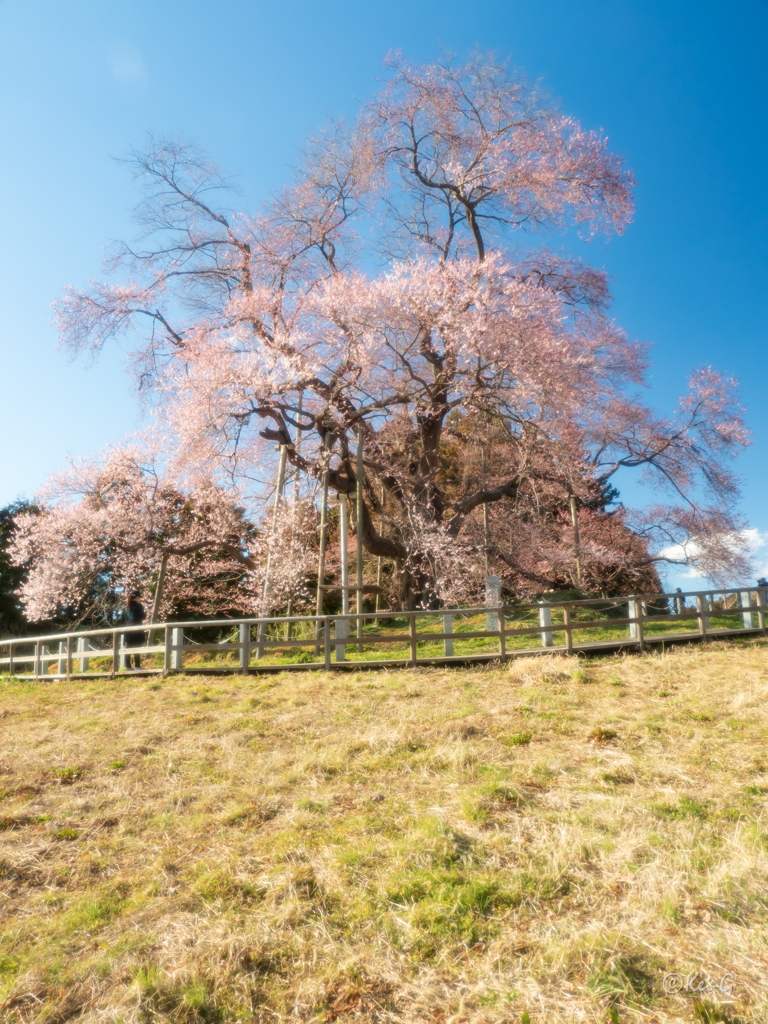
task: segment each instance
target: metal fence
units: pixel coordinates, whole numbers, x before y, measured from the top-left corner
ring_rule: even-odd
[[[32,679],[115,676],[120,673],[225,672],[239,673],[479,662],[550,652],[597,652],[747,634],[766,633],[767,588],[735,589],[597,599],[417,611],[208,620],[152,624],[141,630],[125,625],[41,636],[0,639],[0,674]],[[143,659],[143,668],[126,669],[128,654]],[[126,646],[126,634],[144,634],[140,646]],[[211,641],[211,631],[226,634]]]

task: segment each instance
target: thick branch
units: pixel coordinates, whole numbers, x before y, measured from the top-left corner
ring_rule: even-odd
[[[516,477],[510,481],[495,488],[479,491],[464,498],[458,505],[447,525],[449,533],[454,537],[458,536],[465,519],[472,510],[480,505],[495,502],[505,497],[515,500],[518,494],[520,485],[520,479]]]

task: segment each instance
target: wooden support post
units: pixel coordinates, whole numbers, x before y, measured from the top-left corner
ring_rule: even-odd
[[[294,518],[291,533],[292,545],[295,537],[295,513],[298,508],[299,496],[299,469],[297,464],[294,469],[293,483]],[[293,606],[292,596],[290,596],[287,605],[287,617],[285,637],[288,640],[292,639],[293,625],[291,618]],[[298,458],[300,454],[302,433],[297,427],[294,445],[294,450]],[[297,424],[301,420],[303,401],[303,390],[298,394]]]
[[[410,650],[410,662],[412,667],[416,667],[418,659],[417,660],[416,618],[416,612],[409,612],[409,628]]]
[[[161,563],[152,607],[150,615],[150,625],[158,621],[166,575],[168,560],[170,556],[168,552],[164,552],[161,558]],[[154,646],[154,630],[148,631],[148,646]]]
[[[346,616],[349,612],[349,571],[348,548],[348,515],[347,500],[345,495],[339,495],[340,525],[340,548],[342,579],[342,614]]]
[[[321,507],[320,542],[318,573],[318,585],[316,601],[316,614],[317,618],[315,655],[319,655],[319,647],[321,624],[320,618],[323,611],[323,601],[324,593],[323,588],[325,581],[325,565],[327,541],[328,515],[328,500],[329,472],[326,468],[323,475]]]
[[[285,445],[280,445],[280,452],[271,530],[271,540],[273,541],[277,531],[279,511],[285,480],[285,475],[287,456],[287,449]],[[265,572],[262,605],[263,614],[268,615],[270,589],[270,579],[272,556],[271,550],[272,544],[270,544]],[[260,623],[257,638],[257,660],[262,657],[264,643],[266,632],[266,623]]]
[[[35,641],[34,664],[34,669],[33,674],[36,679],[42,677],[43,671],[42,646],[40,641]]]
[[[449,614],[443,614],[443,633],[453,633],[453,616]],[[454,643],[452,638],[444,638],[444,657],[454,657]]]
[[[706,640],[708,629],[708,603],[706,594],[697,594],[696,598],[697,606],[697,614],[699,626],[699,630],[702,640]]]
[[[563,610],[564,624],[564,628],[566,640],[566,648],[569,655],[573,655],[573,644],[571,626],[571,612],[570,607],[564,606]]]
[[[581,587],[582,579],[580,539],[580,535],[577,508],[577,501],[575,495],[570,495],[570,511],[574,535],[574,551],[576,564],[577,578],[577,582]]]
[[[239,656],[240,669],[243,674],[247,674],[249,669],[251,653],[251,627],[249,623],[239,623],[239,642],[241,646]]]
[[[539,623],[542,628],[541,637],[541,647],[553,647],[553,633],[551,628],[552,624],[551,609],[546,603],[540,601],[539,608]]]
[[[293,485],[293,495],[294,505],[298,506],[300,491],[300,478],[298,465],[296,465],[294,474]],[[294,444],[294,449],[296,456],[300,456],[302,444],[302,431],[297,426]],[[302,388],[298,396],[296,422],[300,425],[303,412],[303,398],[304,392]]]
[[[330,636],[331,626],[331,618],[325,617],[323,625],[324,666],[326,671],[330,671],[331,665],[331,640]]]
[[[359,425],[357,432],[356,488],[356,611],[358,616],[356,630],[358,638],[357,649],[358,654],[362,654],[363,648],[362,640],[364,623],[362,618],[363,608],[363,508],[364,503],[363,482],[364,471],[363,462],[363,436],[362,427]]]
[[[341,645],[336,644],[336,661],[343,661],[346,657],[346,642],[350,635],[349,612],[349,569],[348,546],[348,509],[346,495],[339,495],[340,525],[340,546],[342,577],[342,618],[336,618],[335,623],[335,632],[336,638],[344,639],[345,643]]]
[[[641,602],[636,602],[637,606],[637,615],[638,619],[637,626],[637,637],[640,650],[644,652],[646,648],[644,637],[644,630],[643,621],[645,610],[645,602],[639,601]]]
[[[120,656],[122,636],[119,631],[115,631],[112,636],[112,675],[113,677],[117,675],[121,666],[120,665]]]
[[[498,615],[499,621],[499,653],[502,664],[506,662],[506,649],[505,626],[504,608],[500,608]]]
[[[383,533],[384,521],[384,508],[386,496],[386,490],[384,486],[382,486],[382,496],[381,500],[382,508],[382,514],[379,529],[380,533]],[[377,566],[376,585],[379,589],[381,582],[382,556],[377,556]],[[375,600],[375,612],[378,613],[380,606],[380,595],[377,588]]]
[[[13,676],[15,671],[14,660],[14,644],[12,641],[9,645],[9,668],[8,672],[10,678]]]
[[[67,646],[66,641],[60,640],[58,644],[58,651],[59,657],[57,665],[57,676],[67,676],[68,674],[67,670],[66,653]]]
[[[488,550],[489,548],[489,521],[488,504],[486,501],[483,505],[483,517],[484,539],[485,566],[486,576],[488,578],[489,562]],[[483,458],[483,462],[485,462],[485,455]]]
[[[71,634],[66,637],[66,678],[69,680],[72,674],[72,665],[73,655],[74,639]]]

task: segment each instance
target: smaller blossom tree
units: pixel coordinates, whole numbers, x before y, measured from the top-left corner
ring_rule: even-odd
[[[203,480],[187,490],[162,474],[155,464],[155,456],[137,447],[111,448],[96,463],[76,463],[51,479],[35,510],[19,515],[9,552],[12,563],[28,571],[19,593],[27,616],[33,622],[59,615],[81,620],[105,617],[104,596],[137,588],[144,594],[154,593],[151,621],[160,621],[181,610],[186,615],[256,614],[264,611],[264,578],[269,552],[273,567],[268,599],[271,608],[301,590],[300,578],[307,569],[305,527],[295,522],[295,510],[283,510],[277,530],[258,531],[245,515],[232,491]]]

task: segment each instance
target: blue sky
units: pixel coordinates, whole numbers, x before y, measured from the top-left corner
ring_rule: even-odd
[[[607,244],[574,242],[577,252],[614,276],[615,318],[632,336],[654,342],[651,402],[669,410],[693,366],[708,363],[739,378],[755,444],[739,464],[744,483],[743,510],[754,531],[759,571],[768,572],[768,488],[764,455],[768,441],[766,282],[768,255],[766,40],[768,36],[768,0],[746,0],[738,5],[686,0],[475,0],[471,3],[392,0],[376,5],[339,0],[220,1],[70,0],[0,0],[0,233],[0,406],[3,420],[0,505],[36,490],[68,457],[96,451],[141,423],[119,348],[105,353],[94,366],[69,361],[57,348],[49,307],[65,283],[80,285],[99,273],[102,251],[111,239],[132,235],[130,211],[137,199],[127,169],[113,159],[142,144],[146,131],[184,136],[203,145],[226,172],[238,177],[247,209],[284,181],[298,145],[329,115],[354,115],[357,103],[376,91],[386,51],[398,47],[415,60],[433,59],[443,47],[462,52],[476,46],[508,56],[586,128],[602,128],[638,177],[636,219],[623,237]],[[641,495],[623,479],[622,492],[629,501]]]

